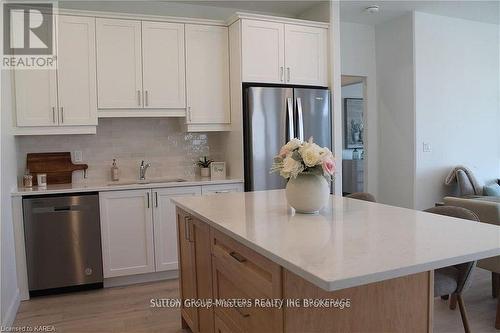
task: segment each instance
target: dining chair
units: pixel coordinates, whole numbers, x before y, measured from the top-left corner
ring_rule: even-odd
[[[346,196],[348,198],[356,199],[366,201],[372,202],[376,202],[375,196],[371,194],[366,192],[355,192],[357,193],[353,193]]]
[[[450,302],[450,308],[453,309],[453,302],[457,301],[459,306],[461,317],[465,332],[469,333],[470,329],[464,302],[462,295],[465,290],[470,286],[471,278],[471,274],[477,262],[475,261],[455,265],[441,268],[434,271],[434,296],[437,297],[451,295]],[[427,209],[425,212],[442,215],[479,222],[478,216],[473,212],[465,208],[452,206],[440,206]]]

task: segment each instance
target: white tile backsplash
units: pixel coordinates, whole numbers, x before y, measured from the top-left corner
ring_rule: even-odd
[[[142,159],[152,164],[146,175],[151,178],[184,177],[192,177],[198,173],[198,168],[193,165],[200,156],[206,155],[216,160],[222,160],[223,156],[222,134],[214,132],[202,133],[184,133],[182,123],[185,118],[105,118],[99,120],[96,135],[76,135],[34,136],[18,137],[17,145],[19,158],[18,167],[20,177],[24,172],[26,161],[26,154],[32,152],[52,152],[69,151],[73,153],[76,149],[83,152],[83,158],[82,163],[88,164],[88,181],[97,182],[110,180],[110,169],[113,157],[117,159],[121,179],[138,179],[138,167]],[[82,180],[82,174],[78,172],[73,172],[73,183]]]

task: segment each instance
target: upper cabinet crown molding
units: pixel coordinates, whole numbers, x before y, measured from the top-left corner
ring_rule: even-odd
[[[259,21],[266,21],[287,24],[302,25],[311,27],[315,27],[329,29],[330,24],[326,22],[313,21],[300,19],[281,17],[259,14],[241,12],[237,12],[226,21],[227,25],[229,26],[239,20],[247,19]]]

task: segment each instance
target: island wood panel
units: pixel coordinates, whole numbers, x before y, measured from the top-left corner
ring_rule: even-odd
[[[432,332],[433,272],[425,272],[355,287],[332,292],[328,292],[316,286],[287,270],[284,270],[283,295],[284,299],[323,299],[348,298],[352,301],[350,308],[339,309],[333,308],[299,308],[286,307],[284,311],[284,328],[286,333],[343,332]]]
[[[212,299],[212,269],[210,245],[210,227],[205,223],[200,221],[181,210],[177,209],[178,246],[179,250],[180,274],[180,292],[182,300],[191,299]],[[182,326],[184,328],[190,327],[193,332],[213,332],[214,328],[213,308],[193,307],[187,307],[181,306]]]

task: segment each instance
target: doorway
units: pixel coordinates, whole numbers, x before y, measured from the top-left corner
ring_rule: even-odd
[[[360,76],[342,75],[341,81],[342,115],[343,132],[342,139],[343,143],[342,158],[342,187],[343,195],[359,192],[364,192],[366,188],[366,141],[367,137],[366,124],[366,77]]]

